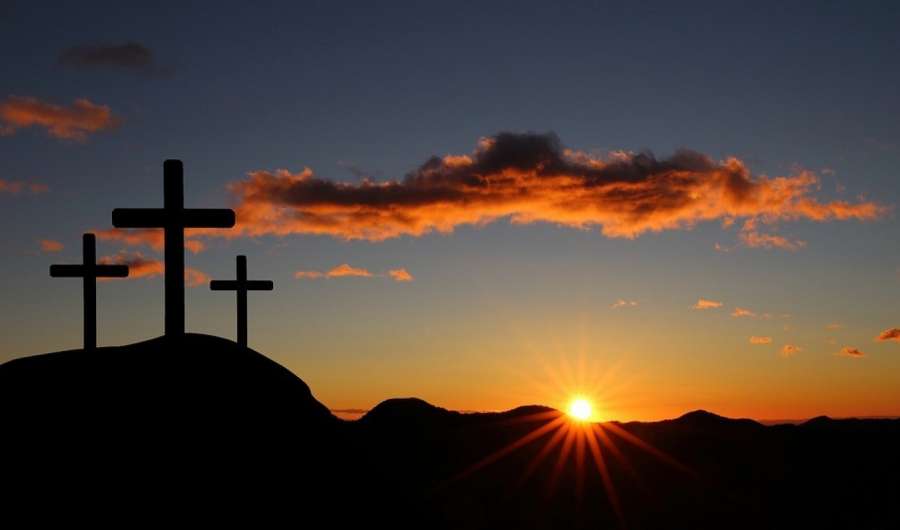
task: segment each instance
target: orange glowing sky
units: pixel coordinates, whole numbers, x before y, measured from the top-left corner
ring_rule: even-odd
[[[896,8],[840,5],[783,8],[776,16],[752,6],[617,6],[539,4],[511,11],[499,6],[378,5],[378,9],[299,4],[249,11],[99,5],[55,5],[52,25],[40,10],[19,3],[0,14],[0,48],[7,79],[0,93],[0,216],[5,230],[0,282],[1,359],[76,347],[81,341],[81,286],[47,277],[48,264],[78,262],[82,232],[96,231],[102,261],[131,264],[134,278],[99,283],[99,344],[124,344],[162,334],[162,236],[157,230],[112,230],[111,209],[162,205],[162,160],[183,159],[186,205],[235,208],[234,230],[193,230],[186,235],[188,330],[234,337],[234,302],[207,289],[209,278],[232,278],[235,254],[248,255],[250,278],[275,280],[275,291],[250,295],[250,345],[296,372],[331,409],[363,411],[390,397],[415,396],[454,410],[504,410],[528,403],[565,408],[578,394],[592,401],[596,420],[666,419],[700,407],[725,415],[769,419],[900,414],[900,263],[897,170],[900,165],[900,106]]]

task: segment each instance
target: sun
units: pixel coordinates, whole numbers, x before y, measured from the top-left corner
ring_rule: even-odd
[[[589,400],[578,396],[571,401],[568,407],[568,414],[573,418],[579,421],[586,421],[592,416],[592,405]]]

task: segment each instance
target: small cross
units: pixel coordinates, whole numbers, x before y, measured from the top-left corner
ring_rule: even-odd
[[[155,209],[143,208],[115,209],[112,213],[113,226],[120,228],[160,228],[164,230],[165,274],[165,335],[171,337],[179,337],[185,333],[184,310],[184,228],[232,228],[235,223],[235,211],[228,209],[185,209],[183,191],[183,166],[181,160],[165,160],[164,165],[164,207]]]
[[[211,290],[219,291],[222,290],[231,290],[236,291],[237,299],[237,343],[245,347],[247,346],[247,291],[254,290],[262,290],[269,291],[273,290],[274,286],[273,282],[269,280],[247,280],[247,265],[246,256],[238,255],[236,261],[236,280],[212,280],[210,283]]]
[[[120,278],[128,276],[129,270],[127,265],[96,264],[96,240],[94,234],[86,233],[83,237],[83,264],[50,265],[50,277],[81,277],[83,281],[84,312],[83,316],[84,334],[84,350],[88,351],[96,349],[96,278],[101,277]]]

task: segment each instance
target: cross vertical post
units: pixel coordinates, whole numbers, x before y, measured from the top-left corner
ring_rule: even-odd
[[[96,275],[94,270],[96,261],[96,243],[95,234],[83,234],[83,267],[85,272],[83,276],[83,287],[84,309],[83,324],[84,350],[91,350],[96,348]]]
[[[240,255],[236,259],[236,277],[238,285],[238,289],[236,289],[237,305],[237,342],[242,345],[246,346],[248,342],[247,319],[247,263],[246,256]]]
[[[165,269],[164,275],[165,281],[165,335],[180,336],[185,333],[184,270],[184,233],[183,226],[179,226],[182,222],[182,213],[184,209],[183,184],[183,163],[179,160],[165,160],[164,165],[164,208],[169,214],[164,230]]]

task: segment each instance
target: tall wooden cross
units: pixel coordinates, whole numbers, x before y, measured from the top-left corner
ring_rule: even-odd
[[[179,337],[185,333],[184,310],[184,228],[232,228],[235,223],[235,213],[229,209],[185,209],[183,190],[183,166],[181,160],[165,160],[164,165],[164,208],[143,208],[115,209],[112,213],[113,226],[120,228],[160,228],[164,229],[165,277],[165,335],[171,337]]]
[[[236,280],[214,280],[210,281],[210,286],[211,290],[231,290],[236,291],[237,299],[237,343],[245,347],[247,346],[247,291],[254,290],[262,290],[269,291],[273,290],[275,284],[270,280],[247,280],[247,265],[246,256],[238,255],[236,261]]]
[[[50,265],[50,277],[79,277],[83,279],[83,287],[84,309],[83,317],[84,335],[84,350],[94,350],[96,346],[96,278],[101,277],[127,277],[129,272],[128,266],[120,265],[96,264],[96,240],[94,234],[86,233],[83,237],[83,257],[82,264]]]

